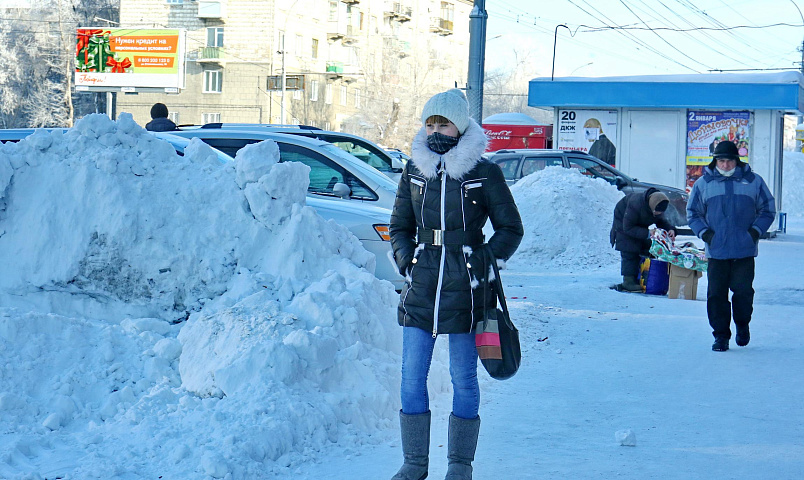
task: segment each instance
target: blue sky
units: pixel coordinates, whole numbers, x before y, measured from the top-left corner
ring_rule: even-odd
[[[566,24],[568,28],[559,27],[556,45],[555,76],[599,76],[706,73],[712,70],[780,69],[800,69],[802,54],[798,49],[804,39],[804,0],[553,0],[537,2],[532,0],[486,0],[486,10],[489,16],[487,27],[486,70],[509,67],[518,61],[525,61],[530,75],[547,77],[551,75],[554,33],[557,25]],[[697,29],[693,31],[679,32],[671,29]],[[628,29],[611,29],[612,25]]]

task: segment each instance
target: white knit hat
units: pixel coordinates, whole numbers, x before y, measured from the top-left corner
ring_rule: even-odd
[[[467,99],[462,91],[458,89],[452,89],[433,96],[426,102],[422,111],[422,122],[425,123],[427,119],[434,115],[438,115],[446,118],[456,126],[460,134],[463,134],[469,125],[469,112]]]

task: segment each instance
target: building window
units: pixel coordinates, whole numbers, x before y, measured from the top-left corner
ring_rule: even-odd
[[[298,58],[299,57],[303,56],[303,37],[300,35],[296,35],[295,42],[295,54]]]
[[[174,111],[175,112],[169,112],[168,117],[168,118],[176,124],[178,125],[179,123],[179,113]]]
[[[328,104],[332,104],[332,94],[333,96],[332,89],[332,84],[328,83],[327,83],[325,87],[325,103]]]
[[[354,105],[356,109],[360,109],[361,107],[361,92],[359,89],[355,89],[354,92]]]
[[[297,89],[293,91],[293,99],[296,100],[301,100],[302,98],[302,91],[301,89]]]
[[[447,2],[441,2],[441,18],[450,22],[452,22],[454,17],[454,4]]]
[[[204,84],[203,93],[222,93],[222,70],[205,70],[204,73]]]
[[[331,130],[331,126],[329,121],[326,121],[324,130],[328,130],[327,131]]]
[[[183,0],[166,0],[166,3],[169,4],[183,4]]]
[[[313,101],[318,101],[318,87],[319,81],[317,80],[311,80],[310,85],[310,100]]]
[[[343,85],[340,88],[340,96],[339,94],[340,105],[346,106],[347,104],[347,97],[348,91],[347,86]]]
[[[207,47],[224,47],[224,27],[211,27],[206,29],[207,31]]]
[[[312,56],[313,60],[318,58],[318,45],[319,47],[318,39],[312,39]]]
[[[338,19],[338,1],[336,0],[329,0],[329,12],[328,21],[332,22],[336,22]]]
[[[220,123],[221,121],[221,113],[202,113],[202,124],[215,123]]]

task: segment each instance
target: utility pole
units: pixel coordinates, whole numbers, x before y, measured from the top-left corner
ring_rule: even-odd
[[[285,32],[283,32],[281,38],[281,53],[282,57],[281,68],[281,91],[280,114],[280,124],[286,124],[285,119],[286,119],[285,114],[286,106],[285,102],[286,98],[286,71],[285,60],[286,56],[285,45]]]
[[[485,0],[474,0],[474,6],[470,16],[469,28],[470,32],[469,58],[467,92],[467,98],[470,112],[470,116],[476,120],[478,124],[482,123],[484,70],[485,58],[486,26],[488,15],[485,9]]]

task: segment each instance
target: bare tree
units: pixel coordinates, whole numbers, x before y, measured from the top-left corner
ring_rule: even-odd
[[[75,116],[74,103],[81,105],[79,112],[96,108],[88,95],[73,96],[71,91],[75,60],[75,32],[78,27],[94,23],[96,17],[109,19],[118,17],[119,5],[118,0],[35,0],[30,8],[9,8],[0,10],[0,105],[0,124],[4,127],[42,127],[71,126]]]
[[[553,123],[553,114],[551,110],[529,107],[527,101],[529,80],[539,75],[535,67],[539,63],[534,52],[522,52],[514,50],[515,60],[509,67],[496,69],[486,72],[484,83],[483,113],[484,117],[499,113],[525,113],[541,123]]]

